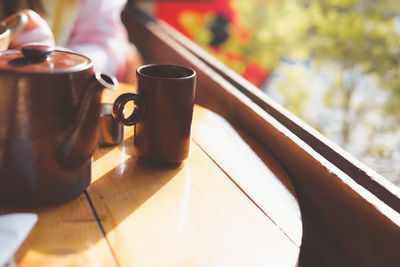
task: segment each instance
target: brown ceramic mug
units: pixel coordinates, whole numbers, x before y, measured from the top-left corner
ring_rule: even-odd
[[[117,121],[126,126],[135,125],[134,141],[135,155],[148,161],[163,164],[174,164],[183,162],[189,156],[191,136],[191,127],[195,94],[196,74],[194,70],[183,66],[164,64],[150,64],[138,68],[136,72],[137,80],[137,94],[129,93],[123,94],[115,100],[113,110],[113,114]],[[127,118],[124,117],[123,112],[125,106],[128,101],[133,101],[135,104],[134,112]]]

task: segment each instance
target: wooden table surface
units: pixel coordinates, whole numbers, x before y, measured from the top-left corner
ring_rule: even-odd
[[[121,145],[98,149],[93,158],[92,182],[86,191],[77,198],[67,203],[31,209],[1,208],[0,213],[7,213],[23,211],[36,212],[39,216],[38,222],[15,256],[15,263],[19,266],[296,266],[302,234],[301,216],[292,185],[284,170],[268,151],[243,131],[235,128],[221,117],[199,106],[195,106],[192,134],[191,155],[180,167],[157,167],[141,163],[133,154],[133,127],[125,128],[125,139]],[[122,85],[121,90],[128,91],[133,88]]]

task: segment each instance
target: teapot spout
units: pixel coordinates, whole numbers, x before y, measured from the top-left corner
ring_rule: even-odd
[[[95,72],[89,82],[85,92],[78,106],[78,109],[70,126],[69,126],[58,135],[56,152],[57,157],[61,164],[66,167],[74,167],[79,166],[90,160],[98,145],[98,127],[100,114],[101,98],[101,94],[104,88],[113,89],[117,89],[118,85],[118,81],[113,77],[100,72]]]

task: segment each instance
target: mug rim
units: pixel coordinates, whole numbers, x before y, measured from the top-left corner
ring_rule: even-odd
[[[173,80],[180,79],[178,80],[185,79],[191,79],[195,77],[197,72],[193,69],[189,67],[181,65],[174,64],[170,64],[152,63],[153,64],[148,64],[140,66],[136,71],[137,76],[139,76],[154,79],[169,80]],[[189,71],[188,75],[185,76],[177,75],[173,77],[165,77],[156,75],[152,75],[144,73],[142,72],[147,69],[152,69],[156,67],[159,67],[173,69],[178,69],[186,71]]]

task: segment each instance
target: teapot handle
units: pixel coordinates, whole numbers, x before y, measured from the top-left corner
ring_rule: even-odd
[[[3,21],[5,26],[10,32],[10,39],[12,39],[16,33],[20,32],[23,28],[24,29],[28,21],[28,17],[25,13],[21,12],[19,12],[6,19],[7,20]]]

